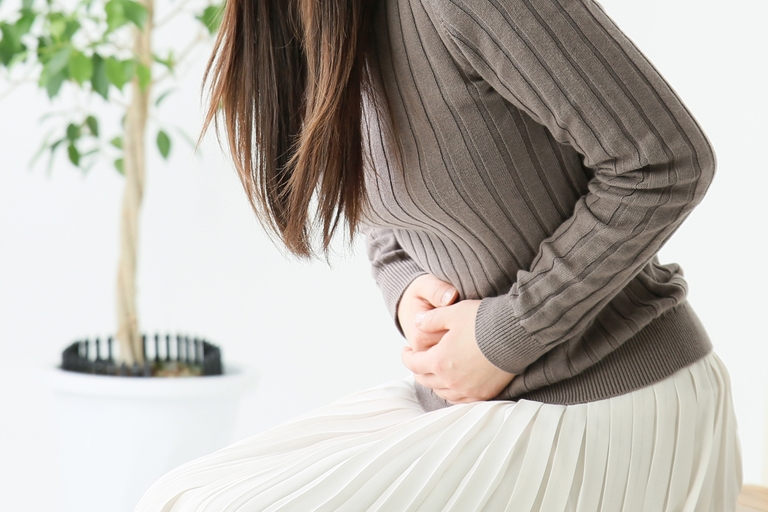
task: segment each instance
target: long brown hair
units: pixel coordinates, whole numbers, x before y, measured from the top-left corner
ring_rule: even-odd
[[[213,120],[219,134],[219,115],[223,120],[231,155],[250,202],[260,221],[267,231],[278,235],[290,252],[297,256],[311,259],[316,254],[311,242],[315,223],[322,223],[322,248],[327,257],[329,246],[342,215],[346,216],[351,242],[357,225],[368,206],[364,180],[361,120],[363,94],[367,90],[376,110],[386,113],[385,124],[393,130],[385,96],[383,105],[375,93],[370,63],[372,30],[371,18],[376,2],[372,0],[227,0],[222,25],[202,83],[211,89],[203,134]],[[309,217],[313,194],[317,195],[316,217]]]

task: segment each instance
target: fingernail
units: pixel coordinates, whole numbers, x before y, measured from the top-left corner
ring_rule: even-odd
[[[420,313],[416,315],[415,320],[415,324],[416,326],[420,326],[425,315],[425,313]]]
[[[442,305],[447,305],[452,297],[454,293],[454,290],[447,290],[442,297],[441,302]]]

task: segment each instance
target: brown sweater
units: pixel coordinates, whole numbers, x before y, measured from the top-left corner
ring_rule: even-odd
[[[462,299],[481,299],[474,331],[481,351],[496,366],[517,375],[498,399],[527,399],[556,404],[582,403],[620,395],[653,383],[702,358],[713,349],[709,337],[686,298],[688,286],[678,263],[660,264],[656,254],[704,196],[715,174],[716,156],[709,139],[670,85],[595,0],[380,0],[374,31],[381,87],[386,87],[404,151],[404,171],[395,166],[380,119],[367,104],[363,121],[372,164],[366,167],[367,188],[375,213],[363,226],[373,276],[395,321],[399,297],[414,278],[428,272],[456,286]],[[427,411],[450,405],[427,388],[417,386],[419,399]]]

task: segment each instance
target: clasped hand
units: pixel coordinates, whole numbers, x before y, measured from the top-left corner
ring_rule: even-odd
[[[459,293],[453,286],[431,274],[424,274],[413,280],[401,297],[397,312],[398,320],[410,346],[404,347],[402,354],[403,364],[412,372],[417,382],[434,390],[436,394],[453,404],[487,400],[497,396],[515,376],[498,368],[485,358],[478,346],[475,335],[475,319],[481,300],[464,300],[453,303]]]

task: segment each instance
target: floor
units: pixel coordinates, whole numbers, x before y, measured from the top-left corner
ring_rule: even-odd
[[[736,512],[768,512],[768,488],[752,485],[744,485],[738,501],[739,504]]]

